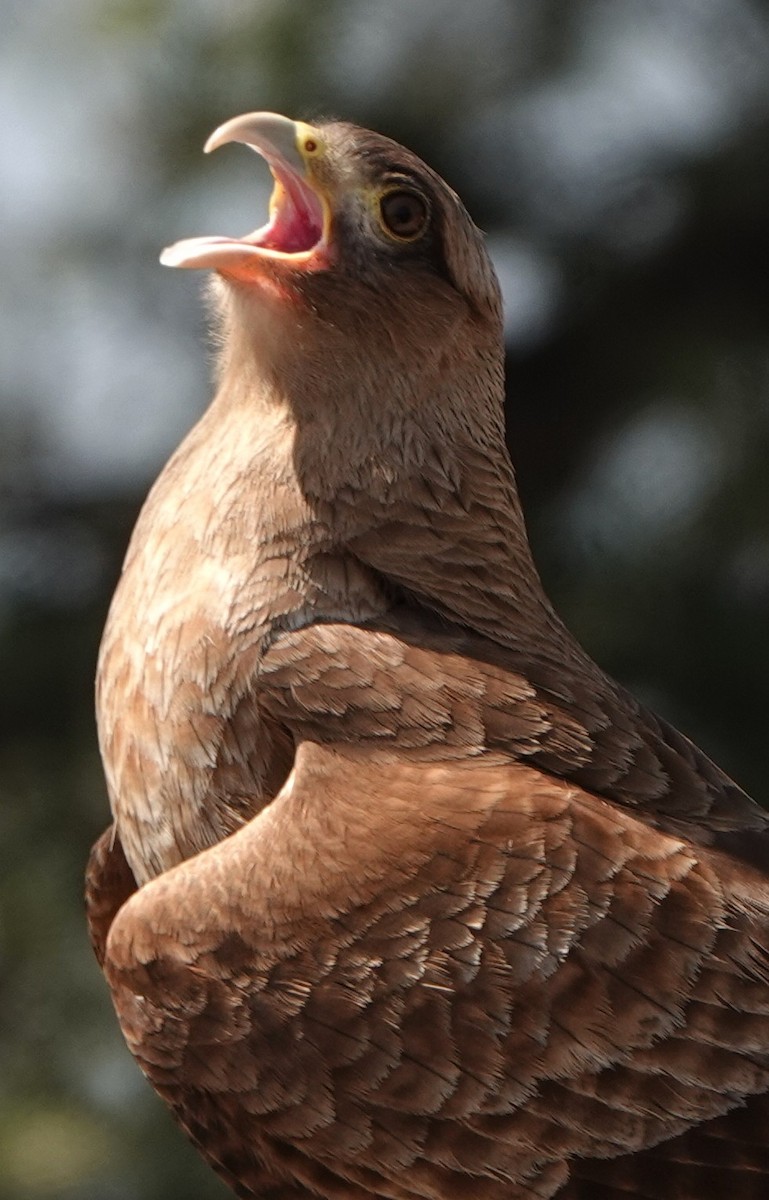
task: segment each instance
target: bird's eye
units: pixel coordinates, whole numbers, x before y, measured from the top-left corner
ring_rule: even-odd
[[[387,193],[380,199],[380,218],[385,231],[398,240],[407,241],[414,241],[424,232],[428,218],[428,208],[424,199],[415,192],[399,189]]]

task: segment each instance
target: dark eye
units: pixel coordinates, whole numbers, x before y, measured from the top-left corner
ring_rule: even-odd
[[[419,194],[405,190],[394,190],[384,195],[380,202],[380,215],[385,230],[398,239],[408,241],[413,240],[420,236],[426,227],[428,216],[428,210],[426,202]]]

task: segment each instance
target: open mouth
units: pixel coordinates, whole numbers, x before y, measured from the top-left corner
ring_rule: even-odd
[[[234,118],[218,128],[205,144],[206,153],[232,141],[243,142],[267,160],[275,181],[268,222],[241,239],[222,237],[197,237],[177,242],[163,251],[160,260],[165,266],[218,269],[225,272],[245,267],[259,259],[288,260],[298,265],[308,262],[325,243],[328,226],[328,206],[308,179],[307,164],[301,150],[303,140],[316,147],[317,141],[309,127],[272,113],[252,113]]]

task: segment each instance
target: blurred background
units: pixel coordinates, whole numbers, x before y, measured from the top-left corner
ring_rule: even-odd
[[[539,564],[551,597],[599,662],[701,744],[759,799],[767,799],[769,665],[769,9],[755,0],[419,0],[1,0],[0,15],[0,215],[2,219],[0,453],[0,1200],[160,1200],[225,1196],[142,1081],[124,1048],[84,936],[80,880],[89,845],[108,821],[92,717],[92,680],[100,630],[130,529],[148,484],[207,401],[210,360],[198,273],[162,271],[157,251],[183,235],[248,231],[263,221],[270,187],[266,167],[240,147],[204,159],[201,143],[223,118],[262,107],[298,116],[338,115],[378,129],[415,148],[458,189],[487,236],[506,294],[510,441]]]

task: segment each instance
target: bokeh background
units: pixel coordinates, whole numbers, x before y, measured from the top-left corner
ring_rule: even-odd
[[[339,115],[379,129],[420,151],[461,193],[489,241],[507,296],[510,441],[537,555],[548,589],[570,625],[602,664],[703,745],[760,799],[767,799],[769,666],[769,10],[758,0],[246,0],[0,0],[0,292],[0,680],[0,1200],[161,1200],[224,1196],[151,1094],[124,1049],[84,936],[80,880],[89,845],[108,820],[92,720],[92,678],[100,630],[130,528],[150,480],[207,401],[209,361],[198,274],[159,269],[158,248],[186,234],[245,232],[263,221],[269,188],[266,167],[240,147],[203,159],[200,145],[219,121],[244,110],[266,107],[296,116]]]

